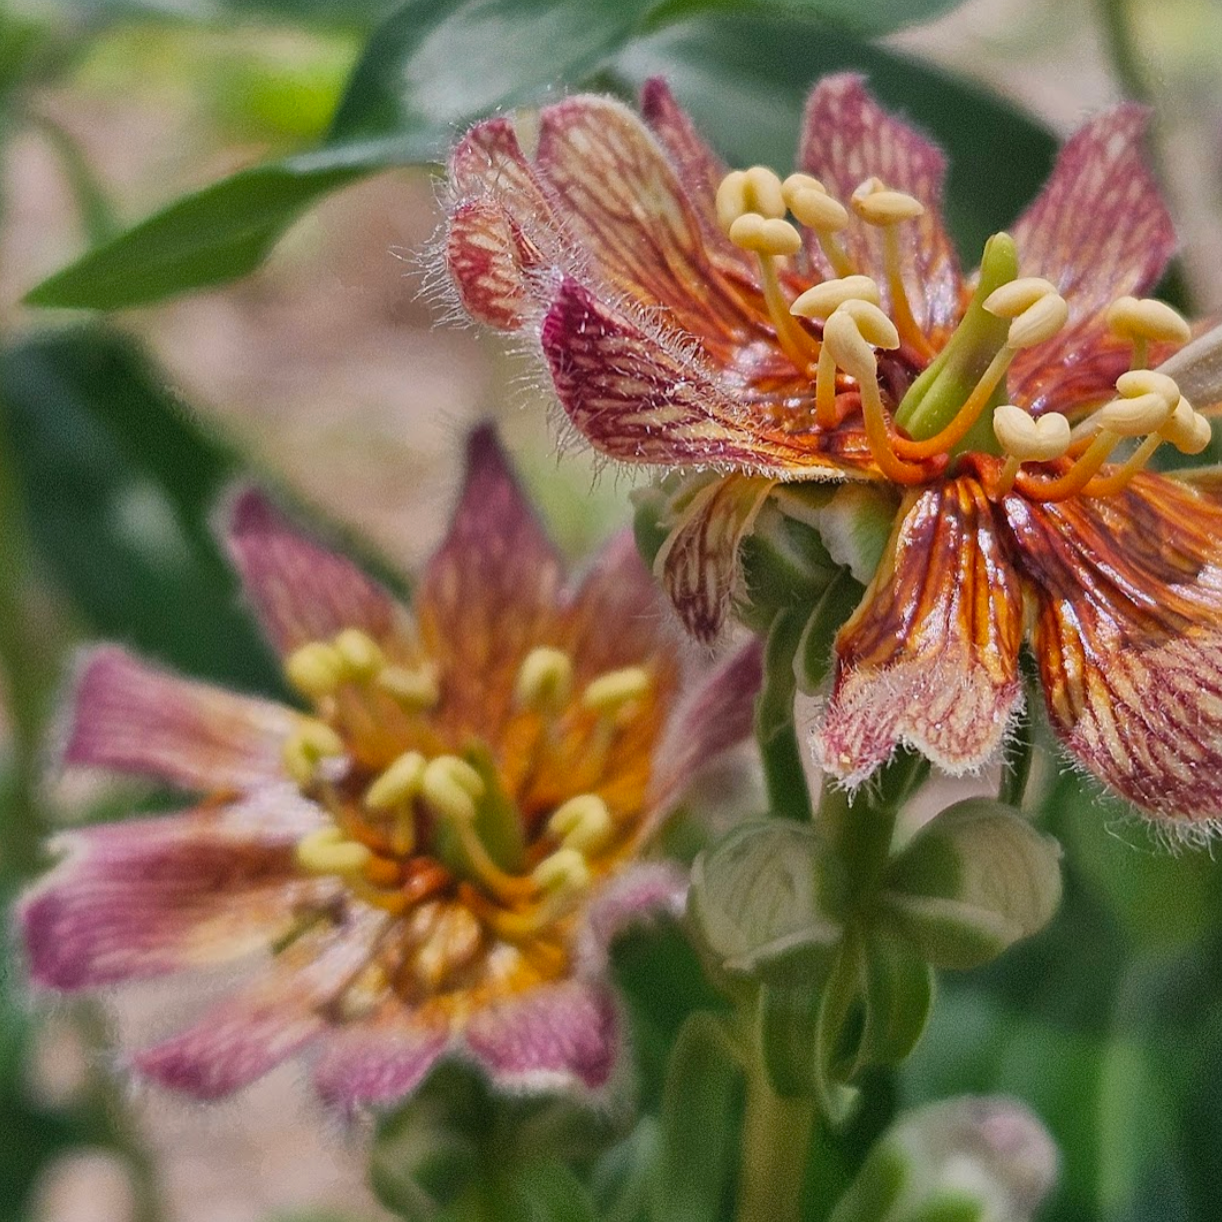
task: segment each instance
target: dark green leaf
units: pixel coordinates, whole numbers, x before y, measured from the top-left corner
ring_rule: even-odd
[[[889,33],[908,25],[918,24],[956,7],[963,0],[762,0],[760,7],[777,11],[791,11],[809,15],[820,20],[835,24],[862,36],[877,36]]]
[[[535,1160],[516,1165],[506,1174],[496,1177],[495,1188],[490,1194],[491,1216],[499,1222],[595,1222],[596,1216],[588,1193],[572,1171],[559,1161]]]
[[[237,605],[233,578],[207,523],[218,493],[235,471],[235,461],[163,390],[131,342],[92,328],[37,336],[0,353],[0,409],[7,411],[9,436],[31,534],[45,564],[96,633],[117,638],[190,672],[274,688],[278,681],[252,623]]]
[[[865,1027],[858,1056],[859,1068],[869,1065],[887,1066],[899,1064],[911,1053],[924,1031],[933,1007],[934,993],[934,975],[928,964],[903,945],[872,939],[867,946],[864,974]]]
[[[602,1222],[647,1222],[649,1201],[660,1144],[660,1127],[655,1118],[647,1115],[641,1118],[629,1136],[606,1152],[595,1164],[590,1175],[591,1194]]]
[[[770,814],[806,823],[811,817],[811,797],[796,733],[793,714],[796,685],[794,661],[807,617],[806,608],[797,605],[777,612],[769,630],[765,649],[763,685],[755,709],[755,731],[761,754]]]
[[[686,1022],[675,1045],[666,1079],[661,1120],[661,1141],[655,1185],[655,1217],[666,1222],[706,1222],[721,1216],[734,1165],[735,1119],[743,1076],[722,1022],[707,1014],[695,1014]]]

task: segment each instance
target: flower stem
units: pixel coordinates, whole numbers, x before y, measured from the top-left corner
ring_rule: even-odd
[[[747,1061],[746,1101],[743,1130],[737,1222],[798,1222],[804,1181],[815,1118],[815,1100],[808,1097],[781,1097],[774,1090],[757,1046]]]

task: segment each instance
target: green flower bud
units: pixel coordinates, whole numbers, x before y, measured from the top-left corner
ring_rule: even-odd
[[[879,906],[881,925],[909,940],[934,967],[969,968],[988,962],[1017,940],[1039,931],[1055,913],[1061,899],[1060,845],[1036,830],[1008,806],[986,799],[970,799],[947,808],[926,825],[888,867]]]

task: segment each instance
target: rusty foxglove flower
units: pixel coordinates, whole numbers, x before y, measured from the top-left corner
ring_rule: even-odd
[[[834,682],[815,745],[823,767],[850,786],[861,782],[904,742],[955,774],[975,769],[994,756],[1022,699],[1017,656],[1026,636],[1037,660],[1052,725],[1073,757],[1147,812],[1204,828],[1222,816],[1222,506],[1216,474],[1167,477],[1144,470],[1161,443],[1195,454],[1209,442],[1210,425],[1167,376],[1151,369],[1187,341],[1190,328],[1165,304],[1144,298],[1173,252],[1173,228],[1139,152],[1143,112],[1123,105],[1093,120],[1064,147],[1047,187],[1009,233],[992,237],[975,276],[963,277],[939,212],[944,157],[920,135],[879,108],[855,76],[822,81],[808,102],[797,173],[785,179],[762,166],[727,174],[660,81],[646,86],[643,121],[614,100],[578,96],[543,110],[533,156],[523,154],[507,119],[480,123],[452,155],[447,264],[467,311],[495,327],[536,335],[565,414],[600,452],[623,461],[705,472],[677,506],[657,567],[688,629],[707,640],[717,632],[735,591],[738,545],[762,506],[818,506],[813,480],[864,480],[895,506],[895,529],[863,603],[836,639]]]
[[[699,765],[748,733],[760,661],[751,650],[693,686],[683,672],[651,579],[627,537],[612,542],[577,586],[564,585],[561,561],[521,496],[491,432],[479,431],[470,442],[465,490],[447,537],[424,572],[410,613],[347,560],[297,532],[255,491],[235,498],[228,525],[228,544],[256,611],[310,713],[178,678],[108,646],[86,659],[68,719],[65,763],[153,777],[206,797],[187,812],[93,827],[62,836],[65,859],[23,899],[19,913],[33,980],[44,987],[77,990],[235,961],[256,951],[267,957],[251,983],[180,1034],[134,1056],[139,1073],[201,1097],[226,1095],[309,1046],[320,1092],[341,1106],[390,1103],[410,1093],[437,1058],[453,1049],[481,1064],[496,1085],[601,1091],[613,1077],[622,1047],[618,1007],[605,977],[608,943],[626,922],[682,902],[683,876],[667,863],[640,861],[642,849]]]

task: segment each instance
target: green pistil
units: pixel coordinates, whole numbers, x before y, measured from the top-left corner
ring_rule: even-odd
[[[994,290],[1018,277],[1018,256],[1014,241],[1006,232],[993,235],[985,245],[977,287],[962,320],[943,351],[914,382],[895,412],[895,422],[917,441],[935,436],[954,419],[998,351],[1004,346],[1011,322],[985,312],[983,302]],[[957,449],[998,452],[991,425],[992,407],[1005,400],[1005,382],[998,387],[983,415]]]
[[[473,743],[462,756],[479,774],[484,783],[485,792],[475,803],[476,815],[473,827],[476,838],[480,841],[496,866],[512,874],[520,874],[525,868],[525,848],[521,818],[516,805],[500,784],[492,752],[484,743]],[[439,819],[435,827],[432,851],[439,861],[460,878],[478,882],[480,871],[471,861],[454,825],[446,819]]]

